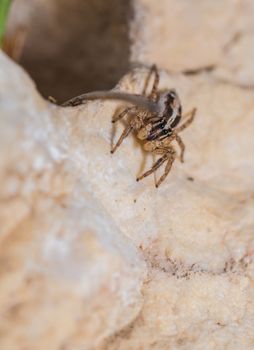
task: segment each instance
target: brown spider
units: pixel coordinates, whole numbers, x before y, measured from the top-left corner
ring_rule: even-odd
[[[142,142],[144,150],[161,156],[153,165],[150,169],[137,178],[138,181],[146,177],[154,172],[167,161],[164,172],[154,186],[158,187],[166,177],[170,171],[173,163],[176,157],[176,152],[171,142],[175,140],[181,149],[180,159],[183,163],[184,157],[185,146],[182,140],[178,134],[190,125],[194,119],[196,108],[194,108],[183,116],[184,118],[189,117],[182,125],[178,126],[182,116],[181,104],[178,95],[174,90],[158,91],[159,77],[157,67],[153,65],[147,78],[143,92],[141,95],[130,94],[118,92],[109,92],[105,91],[88,93],[81,95],[70,100],[63,104],[65,106],[75,106],[83,103],[83,101],[91,99],[120,99],[131,103],[135,105],[125,109],[111,121],[114,123],[120,120],[127,115],[131,116],[130,122],[126,127],[115,145],[110,152],[114,153],[128,135],[134,130],[137,138]],[[146,88],[153,72],[155,77],[151,92],[148,96],[144,96]]]

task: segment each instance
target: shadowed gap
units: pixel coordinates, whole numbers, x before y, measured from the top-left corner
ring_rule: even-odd
[[[129,68],[130,44],[128,30],[128,24],[132,14],[131,7],[131,0],[46,0],[42,2],[35,0],[30,4],[29,13],[29,22],[26,39],[20,63],[29,73],[36,83],[41,94],[46,97],[50,95],[56,98],[58,102],[62,102],[76,95],[93,90],[111,89]],[[19,10],[23,8],[20,4],[26,0],[17,0],[19,4]]]

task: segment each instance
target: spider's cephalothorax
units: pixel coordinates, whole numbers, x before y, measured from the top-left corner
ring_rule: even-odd
[[[117,142],[112,149],[110,153],[114,153],[128,135],[133,131],[137,137],[142,143],[144,150],[160,156],[150,169],[136,179],[138,181],[151,174],[157,170],[162,165],[166,162],[164,173],[155,184],[157,188],[166,177],[170,171],[173,163],[176,157],[176,152],[172,144],[173,140],[177,142],[181,150],[180,157],[181,163],[183,161],[185,147],[183,142],[178,134],[190,125],[194,118],[196,110],[195,108],[188,112],[182,116],[181,104],[177,93],[173,90],[164,91],[162,92],[158,91],[159,75],[156,66],[153,65],[147,78],[143,92],[139,95],[122,93],[113,91],[109,92],[94,92],[81,95],[74,98],[66,102],[63,106],[74,106],[83,103],[83,101],[93,99],[118,99],[126,101],[135,105],[125,109],[118,115],[113,118],[112,123],[120,120],[127,115],[130,115],[130,120]],[[148,83],[153,73],[155,77],[151,92],[147,97],[145,93]],[[178,126],[182,118],[188,117],[182,125]]]
[[[179,98],[177,94],[173,89],[158,96],[158,113],[154,116],[147,117],[147,122],[140,132],[139,135],[141,139],[145,139],[148,141],[162,140],[172,135],[173,129],[177,126],[181,119],[181,106]]]

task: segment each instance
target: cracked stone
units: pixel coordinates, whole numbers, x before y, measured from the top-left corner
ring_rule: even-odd
[[[1,54],[1,146],[0,158],[1,170],[1,313],[0,345],[6,349],[19,349],[21,345],[27,348],[70,349],[81,346],[85,348],[112,349],[167,348],[169,343],[176,348],[185,347],[214,349],[230,343],[230,349],[252,349],[253,301],[253,197],[252,182],[254,170],[253,154],[249,151],[253,146],[252,132],[254,104],[252,91],[210,80],[209,72],[192,76],[175,75],[160,71],[160,88],[175,87],[181,97],[184,111],[196,106],[198,111],[195,121],[182,135],[186,146],[186,162],[182,165],[177,159],[169,176],[160,189],[155,189],[152,175],[139,183],[135,182],[136,174],[153,162],[150,155],[144,154],[133,136],[128,137],[115,155],[109,154],[112,135],[111,117],[121,103],[96,101],[74,108],[57,107],[42,99],[25,73]],[[137,93],[141,91],[148,70],[136,69],[121,80],[117,89]],[[211,331],[214,335],[207,344],[207,336]],[[116,127],[115,134],[120,133],[121,123]]]
[[[194,71],[206,68],[213,68],[215,78],[248,87],[253,87],[254,83],[254,50],[253,46],[254,26],[253,15],[254,7],[253,0],[226,0],[222,2],[214,1],[206,2],[199,0],[194,2],[181,0],[177,1],[171,0],[161,0],[157,2],[149,0],[134,0],[134,19],[131,25],[131,36],[132,40],[131,61],[143,64],[150,65],[156,62],[159,66],[172,72]]]
[[[252,1],[196,2],[135,0],[134,5],[134,18],[131,25],[132,47],[132,60],[147,66],[155,62],[160,67],[160,89],[176,88],[185,112],[197,106],[197,114],[193,124],[181,134],[186,147],[185,163],[181,164],[177,158],[166,181],[156,190],[153,175],[137,183],[135,178],[152,164],[153,158],[142,150],[134,135],[128,137],[114,155],[110,155],[110,148],[124,126],[120,123],[112,127],[111,118],[122,103],[110,101],[93,101],[74,108],[63,108],[45,101],[37,92],[33,82],[23,70],[1,53],[0,58],[0,312],[0,347],[7,350],[34,349],[64,350],[83,349],[106,350],[173,349],[178,350],[253,349],[254,309],[253,281],[254,277],[254,194],[253,187],[254,165],[254,117],[254,99],[251,50],[252,24],[249,14],[252,7]],[[148,68],[139,67],[126,74],[115,88],[132,93],[141,93]]]

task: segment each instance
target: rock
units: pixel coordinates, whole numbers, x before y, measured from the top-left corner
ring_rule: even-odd
[[[134,19],[131,26],[131,36],[132,40],[131,57],[132,61],[150,65],[156,62],[159,66],[172,72],[188,72],[204,70],[212,70],[213,75],[219,79],[245,86],[254,86],[254,71],[253,67],[254,51],[253,46],[254,24],[252,15],[254,8],[253,2],[248,0],[226,0],[222,2],[214,1],[207,2],[200,0],[194,2],[167,0],[154,1],[148,0],[134,0]]]
[[[156,62],[160,68],[160,89],[175,88],[180,96],[184,112],[197,106],[197,115],[192,125],[181,134],[186,147],[185,164],[176,160],[168,177],[158,190],[154,186],[154,177],[150,176],[137,183],[135,178],[153,163],[151,155],[144,153],[133,134],[128,137],[114,155],[110,154],[111,143],[116,140],[124,125],[119,123],[112,128],[111,119],[122,103],[109,101],[93,101],[74,108],[62,108],[43,100],[24,71],[1,54],[0,59],[0,170],[0,259],[1,263],[0,284],[0,349],[57,349],[64,350],[83,349],[109,350],[170,349],[236,349],[253,350],[254,310],[253,270],[254,244],[254,197],[253,193],[254,157],[253,153],[254,99],[251,53],[252,26],[248,13],[252,7],[250,1],[196,2],[135,0],[134,5],[134,20],[131,25],[132,45],[132,60],[146,66]],[[140,66],[124,76],[115,89],[139,94],[142,90],[149,70]]]
[[[252,128],[253,120],[253,92],[210,80],[208,73],[195,76],[170,75],[161,71],[161,88],[175,87],[182,99],[185,111],[196,105],[198,109],[196,121],[182,134],[187,147],[185,164],[176,161],[168,178],[159,189],[155,189],[152,175],[139,183],[134,180],[143,167],[148,167],[151,159],[142,152],[134,137],[129,137],[113,156],[109,153],[112,133],[110,119],[119,103],[95,101],[79,107],[64,109],[43,101],[24,72],[1,55],[1,199],[1,310],[2,315],[0,345],[6,349],[19,349],[21,345],[27,348],[72,349],[76,347],[110,349],[167,348],[169,343],[176,348],[183,346],[195,348],[218,348],[232,340],[232,331],[236,335],[230,349],[242,347],[251,349],[253,317],[253,195],[251,191],[253,175],[253,154],[247,151],[253,148]],[[147,69],[139,69],[123,78],[117,88],[131,92],[141,92]],[[214,337],[207,342],[208,332],[214,332]]]
[[[91,191],[91,185],[82,176],[86,166],[84,162],[77,164],[78,154],[74,164],[68,153],[69,136],[66,129],[71,128],[71,115],[59,118],[56,107],[45,101],[39,96],[26,73],[12,63],[1,52],[0,93],[1,104],[0,170],[0,259],[1,263],[0,276],[0,349],[49,349],[72,348],[80,346],[84,349],[89,349],[117,330],[135,319],[142,306],[141,289],[144,276],[144,264],[132,242],[123,235],[112,219],[111,215]]]

